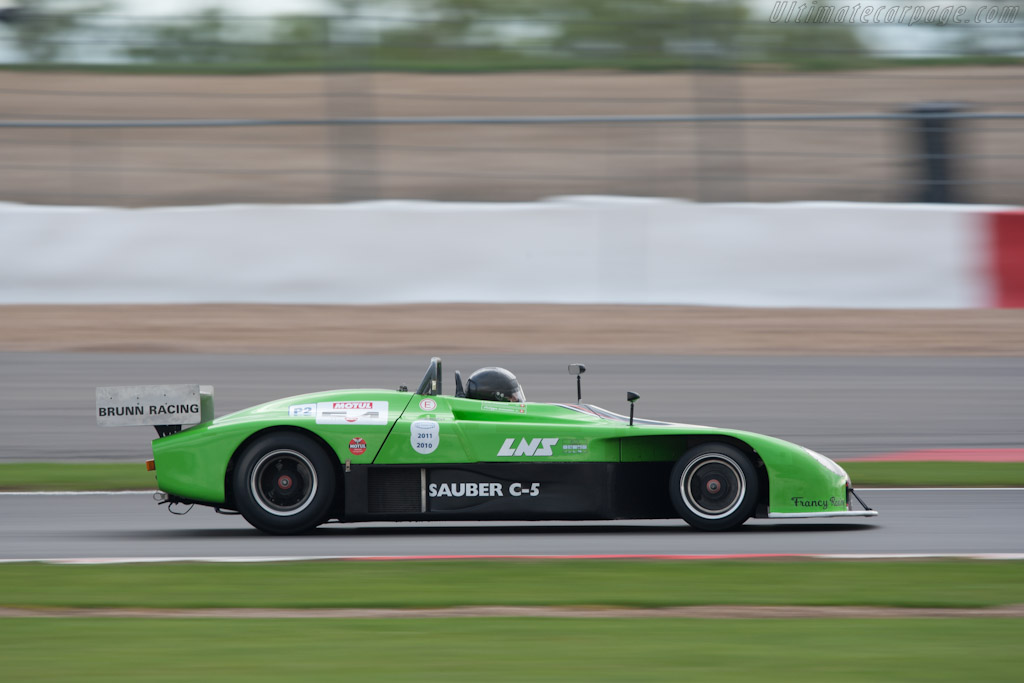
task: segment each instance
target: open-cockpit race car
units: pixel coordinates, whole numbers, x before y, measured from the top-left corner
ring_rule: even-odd
[[[365,389],[329,391],[284,398],[214,419],[212,388],[196,384],[97,388],[97,422],[107,426],[152,425],[158,431],[148,468],[154,470],[163,502],[198,504],[240,513],[256,528],[274,534],[299,534],[328,521],[682,519],[697,530],[722,531],[736,528],[752,517],[781,518],[876,516],[856,495],[846,472],[833,461],[809,449],[768,436],[738,430],[634,419],[635,393],[628,392],[628,417],[588,404],[529,403],[512,372],[496,367],[475,371],[464,385],[457,371],[453,395],[442,394],[442,361],[434,357],[416,391]],[[579,400],[582,365],[572,364]]]

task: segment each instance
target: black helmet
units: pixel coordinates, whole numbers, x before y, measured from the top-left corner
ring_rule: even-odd
[[[466,398],[493,401],[515,402],[516,403],[525,402],[525,395],[515,376],[506,369],[495,367],[486,367],[478,370],[471,374],[467,381],[466,390]]]

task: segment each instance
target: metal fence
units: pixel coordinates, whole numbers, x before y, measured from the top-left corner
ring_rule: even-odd
[[[113,72],[12,69],[0,71],[0,201],[133,206],[247,202],[327,202],[378,199],[521,201],[568,193],[682,197],[702,201],[775,201],[800,200],[909,201],[924,199],[1019,204],[1024,188],[1024,68],[1005,47],[985,52],[1008,63],[898,61],[864,68],[819,71],[719,56],[704,47],[699,60],[679,69],[633,70],[598,68],[442,72],[386,71],[393,54],[373,58],[379,52],[332,28],[323,47],[325,68],[314,71],[248,74]],[[585,48],[560,54],[570,67],[603,66]],[[102,44],[150,46],[145,31],[120,32]],[[955,102],[924,114],[913,109],[925,102]],[[206,47],[251,45],[206,37]],[[814,55],[836,56],[820,45]],[[314,43],[295,41],[289,46],[309,48]]]

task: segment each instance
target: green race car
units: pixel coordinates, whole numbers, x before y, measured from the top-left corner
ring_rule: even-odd
[[[465,388],[457,371],[453,395],[442,394],[442,361],[434,357],[416,391],[368,389],[330,391],[280,399],[214,419],[212,388],[189,385],[97,388],[97,421],[108,426],[152,424],[158,432],[149,466],[168,503],[193,503],[240,512],[251,525],[271,534],[299,534],[328,521],[665,519],[678,517],[699,530],[722,531],[736,528],[752,517],[782,518],[876,516],[855,494],[847,473],[836,463],[813,451],[779,439],[743,431],[633,418],[634,393],[629,393],[630,416],[623,416],[588,404],[529,403],[514,376],[501,368],[482,368],[469,377]],[[582,365],[569,366],[576,376],[578,395]]]

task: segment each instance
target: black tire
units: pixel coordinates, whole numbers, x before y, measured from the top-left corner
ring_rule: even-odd
[[[710,443],[697,446],[686,452],[673,467],[669,481],[671,499],[677,512],[691,527],[706,531],[724,531],[739,527],[754,513],[759,493],[757,472],[749,457],[736,447],[721,443]]]
[[[274,433],[260,437],[245,449],[235,469],[232,484],[237,509],[251,525],[262,531],[273,534],[298,534],[314,528],[327,519],[333,507],[336,488],[336,478],[330,455],[319,443],[306,435],[294,433]]]

